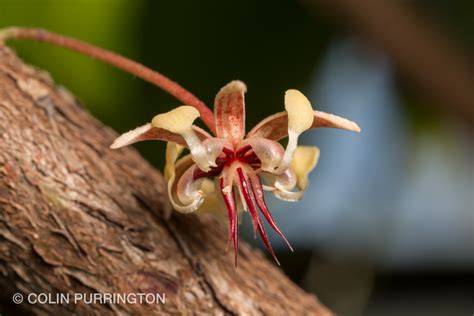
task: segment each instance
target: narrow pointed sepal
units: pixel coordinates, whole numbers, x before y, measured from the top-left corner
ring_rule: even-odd
[[[123,134],[116,138],[110,147],[112,149],[116,149],[130,145],[138,142],[150,140],[159,140],[173,143],[188,147],[183,137],[180,135],[167,130],[161,128],[153,127],[151,123],[146,124],[141,126],[127,132]],[[192,128],[200,140],[204,140],[212,136],[204,130],[194,125]]]
[[[264,119],[259,123],[247,134],[247,138],[254,137],[261,137],[276,141],[280,140],[288,136],[288,116],[286,112],[279,112]],[[314,119],[310,128],[312,129],[317,128],[336,128],[356,132],[360,132],[361,130],[359,126],[354,122],[339,116],[315,110],[313,111]]]

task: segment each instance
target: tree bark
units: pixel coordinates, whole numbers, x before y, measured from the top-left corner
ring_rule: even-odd
[[[226,228],[213,217],[175,214],[170,221],[164,221],[161,211],[165,193],[163,177],[132,148],[112,152],[108,147],[117,134],[87,113],[70,93],[63,88],[55,86],[47,74],[24,64],[7,48],[0,48],[0,298],[7,303],[15,292],[22,293],[26,299],[29,293],[58,293],[165,293],[166,304],[29,304],[25,302],[17,306],[34,314],[123,315],[193,314],[284,315],[328,315],[332,314],[312,296],[294,285],[273,263],[268,262],[260,252],[241,243],[238,269],[234,267],[232,254],[225,251],[227,234]]]

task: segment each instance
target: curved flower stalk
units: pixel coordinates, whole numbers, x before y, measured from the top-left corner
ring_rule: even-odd
[[[168,142],[166,156],[165,176],[168,186],[169,203],[168,210],[174,209],[183,214],[205,209],[217,209],[227,212],[229,220],[229,243],[233,244],[236,265],[238,249],[238,223],[242,212],[248,212],[252,219],[254,235],[259,234],[263,242],[277,263],[279,263],[270,244],[260,215],[262,215],[275,232],[286,242],[291,250],[291,246],[275,223],[264,199],[264,191],[269,191],[278,198],[287,201],[297,201],[301,199],[308,185],[308,175],[317,163],[319,152],[317,147],[297,146],[298,136],[309,128],[330,127],[359,132],[360,129],[356,123],[334,115],[313,110],[307,98],[297,90],[286,90],[284,102],[286,111],[275,114],[266,118],[245,134],[245,114],[244,95],[247,87],[240,81],[232,81],[221,89],[216,95],[214,108],[215,136],[192,124],[200,116],[195,107],[184,105],[166,113],[155,116],[151,122],[126,133],[117,138],[110,147],[114,149],[145,140],[162,140]],[[285,149],[277,141],[288,136],[288,143]],[[188,149],[190,153],[181,157],[184,148]]]

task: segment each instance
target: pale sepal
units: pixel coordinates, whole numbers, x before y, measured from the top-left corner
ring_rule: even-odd
[[[236,143],[243,139],[245,135],[245,102],[244,95],[246,91],[246,86],[242,81],[234,80],[223,87],[216,95],[214,107],[214,111],[216,130],[216,137],[226,139],[233,143]]]
[[[133,144],[138,142],[150,140],[160,140],[175,143],[187,147],[186,141],[184,139],[181,135],[177,134],[161,128],[153,127],[151,123],[146,124],[141,126],[127,132],[123,134],[116,138],[110,147],[112,149],[116,149]],[[196,126],[192,126],[193,130],[201,141],[202,140],[212,137],[209,133],[202,129]]]

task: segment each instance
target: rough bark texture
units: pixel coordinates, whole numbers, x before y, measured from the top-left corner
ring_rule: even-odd
[[[331,313],[314,298],[294,285],[273,263],[268,262],[260,252],[242,243],[238,269],[234,269],[232,253],[225,253],[227,230],[213,218],[190,215],[184,216],[175,215],[168,223],[161,216],[164,192],[164,183],[161,175],[132,149],[112,151],[108,147],[117,134],[90,116],[64,88],[55,87],[48,75],[23,64],[8,48],[0,48],[0,298],[10,302],[12,293],[122,293],[137,292],[166,293],[166,304],[105,305],[95,304],[40,305],[19,304],[19,308],[38,314],[66,314],[129,315],[177,314],[302,315],[327,315]]]

